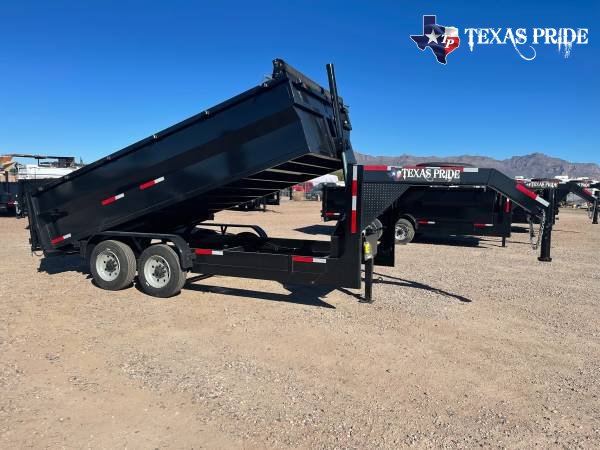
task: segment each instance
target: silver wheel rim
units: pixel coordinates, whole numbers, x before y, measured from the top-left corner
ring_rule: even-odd
[[[153,255],[145,262],[143,270],[144,270],[144,277],[150,286],[156,288],[161,288],[167,285],[171,277],[171,270],[167,261],[162,257],[157,255]]]
[[[395,228],[395,232],[396,240],[398,241],[402,241],[406,239],[408,234],[406,227],[399,225],[398,224]]]
[[[118,258],[114,252],[108,249],[106,249],[99,253],[96,262],[96,270],[101,279],[105,281],[113,281],[119,276],[120,272],[120,263]]]

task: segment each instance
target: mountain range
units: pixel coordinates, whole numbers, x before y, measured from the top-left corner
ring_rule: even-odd
[[[497,169],[511,177],[520,176],[528,178],[541,178],[565,175],[571,178],[588,177],[596,180],[600,179],[600,165],[593,163],[574,163],[562,159],[551,157],[542,153],[534,153],[522,156],[514,156],[508,159],[498,160],[491,157],[467,155],[446,157],[434,156],[421,157],[405,154],[397,156],[373,156],[354,151],[358,163],[366,165],[391,165],[396,166],[417,164],[431,162],[441,162],[466,163],[476,167]]]

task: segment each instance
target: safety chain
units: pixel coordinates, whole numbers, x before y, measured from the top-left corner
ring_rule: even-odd
[[[537,250],[541,241],[543,235],[546,219],[546,211],[543,211],[537,236],[537,240],[536,237],[533,221],[533,217],[531,215],[529,218],[529,222],[530,230],[529,228],[530,245],[533,250]]]

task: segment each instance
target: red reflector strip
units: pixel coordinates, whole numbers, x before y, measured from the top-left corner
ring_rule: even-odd
[[[516,186],[517,189],[524,194],[531,198],[535,200],[537,196],[538,195],[534,192],[525,187],[523,184],[517,183]]]
[[[508,213],[510,212],[510,201],[511,200],[507,199],[505,205],[505,212]]]
[[[159,178],[152,180],[142,184],[139,186],[140,190],[143,190],[155,185],[165,180],[165,178],[163,177],[159,177]]]
[[[365,171],[388,171],[392,168],[390,166],[378,165],[368,165],[364,166],[364,168]]]
[[[352,183],[352,194],[351,217],[351,221],[350,225],[351,230],[351,234],[357,233],[357,192],[358,188],[357,183],[357,166],[355,165],[353,166]]]
[[[476,224],[475,222],[474,227],[479,228],[489,227],[493,227],[493,224],[477,223]]]
[[[208,249],[195,249],[194,252],[199,255],[216,255],[221,256],[223,255],[223,251]]]
[[[431,225],[437,223],[434,221],[422,220],[418,220],[418,224],[428,225],[431,224]]]
[[[328,217],[335,217],[340,215],[340,213],[333,212],[329,211],[327,211],[326,213],[325,211],[325,216]]]
[[[122,193],[115,196],[102,200],[101,204],[104,206],[109,204],[113,203],[118,200],[124,198],[125,195],[126,194]]]
[[[356,210],[353,210],[351,213],[351,233],[354,234],[357,232],[357,214]]]
[[[516,186],[517,189],[529,197],[535,200],[540,203],[546,207],[550,206],[549,205],[549,202],[544,199],[536,194],[536,193],[528,189],[524,186],[521,184],[517,183]]]
[[[51,240],[51,244],[55,245],[56,244],[62,242],[71,237],[71,235],[69,232],[68,234],[61,236],[55,238]]]
[[[326,258],[316,258],[312,257],[300,256],[292,255],[292,261],[296,262],[311,263],[322,263],[320,264],[326,263]]]

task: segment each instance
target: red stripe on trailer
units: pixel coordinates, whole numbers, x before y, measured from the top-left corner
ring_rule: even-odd
[[[116,195],[108,198],[101,201],[102,206],[105,206],[109,204],[113,203],[118,200],[122,198],[124,198],[125,194],[123,193]]]
[[[165,180],[165,178],[164,177],[160,177],[158,178],[144,183],[139,186],[140,190],[143,190],[155,185]]]
[[[531,198],[535,200],[537,198],[537,194],[534,192],[525,187],[524,185],[517,182],[516,187],[516,188],[524,194]]]
[[[223,251],[218,250],[206,249],[195,249],[194,252],[195,254],[202,255],[212,255],[223,256]]]
[[[292,255],[292,261],[296,262],[311,263],[326,263],[326,259],[324,258],[319,258],[303,256]]]
[[[402,169],[440,169],[457,170],[461,172],[465,171],[464,170],[464,167],[454,166],[426,166],[410,165],[406,165],[404,166],[400,166],[397,168]]]
[[[313,259],[312,257],[298,256],[292,256],[292,260],[295,262],[313,263]]]
[[[55,245],[56,244],[62,242],[71,237],[71,235],[69,232],[68,234],[51,239],[51,244]]]
[[[366,165],[368,166],[364,166],[364,170],[367,171],[387,171],[389,170],[389,166],[379,165]]]
[[[354,165],[352,171],[353,169],[352,180],[352,196],[351,201],[352,199],[351,212],[351,234],[357,233],[357,195],[358,191],[357,178],[357,167],[358,166]]]
[[[581,189],[584,190],[582,191],[588,195],[593,196],[592,192],[588,189],[586,188]]]

